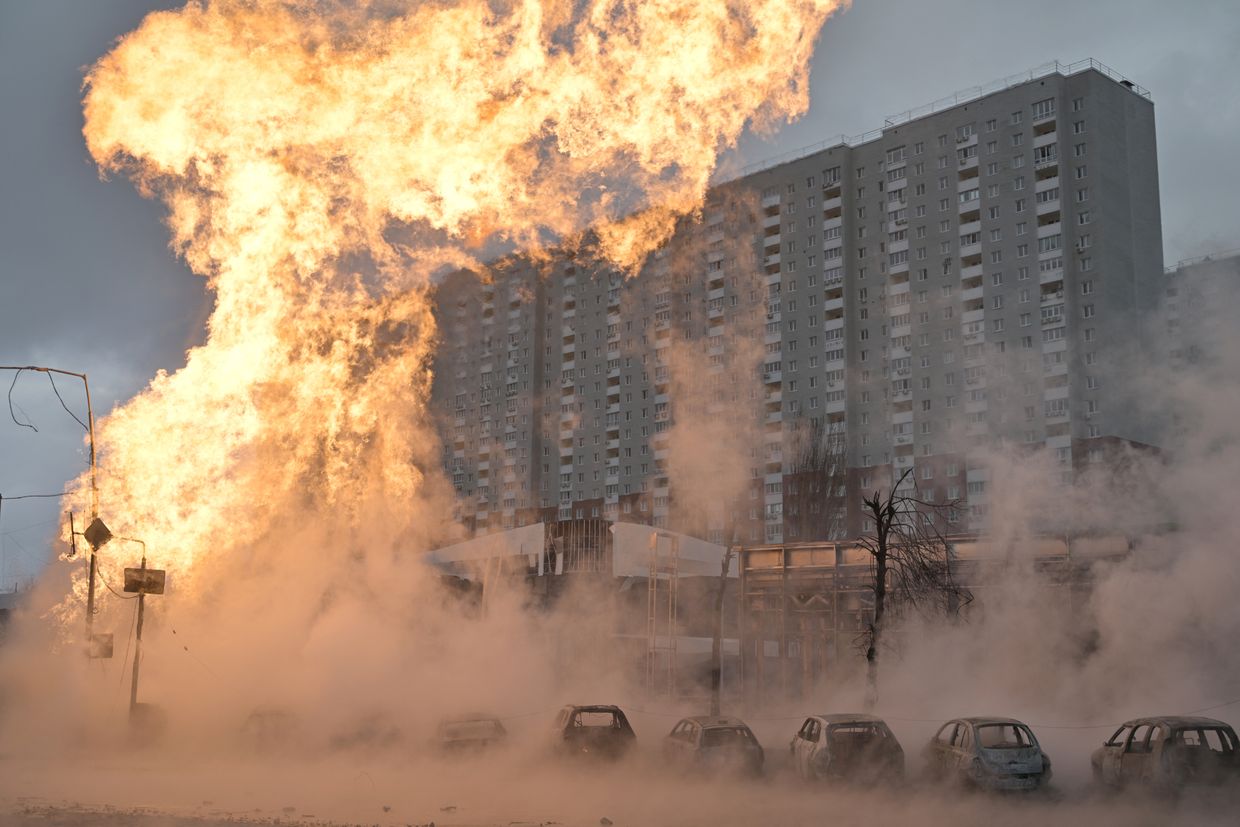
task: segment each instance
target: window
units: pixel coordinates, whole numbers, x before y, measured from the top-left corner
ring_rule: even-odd
[[[1035,165],[1042,165],[1057,162],[1058,154],[1058,146],[1054,143],[1034,148],[1034,157]]]
[[[1087,146],[1085,143],[1078,143],[1074,145],[1073,150],[1074,157],[1079,158],[1086,156]]]
[[[1086,129],[1086,124],[1085,120],[1081,120],[1073,122],[1073,134],[1077,134],[1077,135],[1085,133]]]
[[[1019,133],[1014,133],[1011,137],[1011,143],[1013,147],[1017,147],[1023,145],[1023,133],[1017,132]]]
[[[1092,213],[1088,210],[1083,210],[1077,215],[1079,225],[1089,225],[1092,221]]]
[[[1082,295],[1089,295],[1094,292],[1093,281],[1091,280],[1085,280],[1080,283]]]
[[[1076,191],[1076,200],[1079,204],[1085,202],[1089,200],[1089,192],[1088,188],[1081,188]]]
[[[1075,168],[1075,179],[1080,180],[1084,179],[1087,175],[1087,167],[1084,165],[1080,165]]]
[[[1086,319],[1095,317],[1095,306],[1092,304],[1086,304],[1082,306],[1082,317]]]
[[[1020,125],[1023,121],[1023,111],[1016,111],[1011,114],[1009,123],[1012,125]]]
[[[1056,111],[1055,98],[1048,98],[1034,103],[1032,107],[1034,121],[1055,116]]]
[[[1039,253],[1043,253],[1052,252],[1061,248],[1062,238],[1062,234],[1053,235],[1038,239],[1038,249]]]
[[[1085,99],[1082,97],[1078,97],[1073,99],[1072,104],[1072,111],[1077,112],[1082,111],[1084,108]]]

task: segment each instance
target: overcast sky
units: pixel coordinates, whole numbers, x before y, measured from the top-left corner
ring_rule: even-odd
[[[199,341],[210,303],[200,280],[169,254],[159,206],[139,198],[127,180],[100,181],[81,140],[80,85],[84,69],[151,10],[180,4],[117,0],[0,0],[0,364],[45,364],[90,374],[97,417],[142,388],[155,370],[179,368],[186,348]],[[837,135],[861,133],[881,126],[889,115],[1050,62],[1096,58],[1151,91],[1156,104],[1165,249],[1168,261],[1240,247],[1240,161],[1235,150],[1240,129],[1240,4],[1233,0],[1040,0],[856,0],[852,9],[829,21],[814,60],[809,115],[772,138],[742,141],[741,163],[754,162]],[[0,495],[56,491],[86,464],[78,427],[59,407],[44,377],[24,374],[14,393],[17,416],[38,426],[38,433],[14,424],[0,399]],[[0,589],[38,572],[57,511],[54,501],[8,502],[0,512]],[[80,382],[60,382],[66,401],[84,417]],[[7,393],[12,374],[0,374],[0,392]]]

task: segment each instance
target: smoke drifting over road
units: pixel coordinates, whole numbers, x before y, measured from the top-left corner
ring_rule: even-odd
[[[206,344],[99,425],[102,515],[117,534],[145,539],[151,565],[169,570],[169,594],[151,599],[143,695],[166,709],[171,738],[154,752],[110,752],[126,742],[124,644],[133,605],[105,591],[97,628],[117,631],[116,660],[84,663],[77,648],[84,584],[78,564],[55,566],[0,657],[0,752],[30,758],[0,781],[0,795],[147,803],[206,814],[215,809],[370,821],[630,818],[630,823],[811,823],[830,808],[876,823],[1077,820],[1162,824],[1170,812],[1107,804],[1009,803],[941,796],[804,790],[779,779],[752,786],[673,781],[641,758],[613,773],[589,776],[536,762],[543,726],[563,701],[636,701],[608,650],[577,662],[557,641],[609,641],[615,623],[596,599],[565,600],[563,615],[531,615],[519,594],[498,592],[475,614],[446,599],[415,558],[444,529],[452,494],[438,474],[440,453],[426,408],[436,333],[426,294],[439,268],[473,264],[488,243],[577,245],[594,228],[593,252],[631,270],[667,237],[678,217],[698,211],[718,154],[748,126],[768,129],[806,109],[806,68],[817,32],[838,1],[775,0],[748,2],[328,4],[211,2],[151,16],[88,73],[85,102],[87,146],[104,172],[124,174],[168,205],[173,249],[208,280],[216,299]],[[1191,711],[1240,696],[1240,666],[1232,643],[1240,633],[1240,564],[1230,550],[1240,532],[1230,493],[1240,489],[1240,340],[1231,328],[1212,341],[1211,358],[1190,371],[1151,370],[1151,396],[1182,416],[1154,488],[1119,500],[1105,481],[1072,490],[1075,529],[1138,533],[1142,552],[1103,573],[1080,626],[1041,599],[1021,565],[985,599],[984,618],[967,624],[910,623],[883,669],[882,707],[912,758],[937,718],[983,712],[1028,716],[1072,787],[1085,779],[1087,750],[1108,734],[1092,725],[1142,713]],[[466,769],[429,762],[422,749],[438,717],[480,710],[505,715],[521,747]],[[992,506],[992,521],[1017,537],[1056,483],[1051,463],[995,460],[1010,496]],[[800,715],[860,706],[861,685],[844,681],[804,704],[756,711],[754,722],[775,770]],[[747,458],[687,432],[673,451],[681,480],[712,480],[726,497],[738,492]],[[650,708],[632,716],[647,752],[685,710]],[[137,553],[117,540],[103,551],[103,578],[114,587]],[[694,386],[689,355],[679,365],[706,425],[716,389]],[[266,721],[279,732],[274,753],[253,738]],[[102,749],[117,759],[107,771],[80,771]],[[1075,730],[1038,729],[1037,723],[1087,725]]]

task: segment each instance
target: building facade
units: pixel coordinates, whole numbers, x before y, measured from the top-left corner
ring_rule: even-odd
[[[1196,364],[1213,355],[1211,350],[1227,339],[1224,328],[1234,329],[1234,321],[1229,310],[1240,296],[1240,250],[1214,255],[1208,255],[1182,261],[1166,269],[1163,290],[1163,319],[1170,366],[1174,371]]]
[[[540,521],[595,518],[652,523],[720,542],[783,542],[844,537],[865,530],[857,496],[901,477],[925,499],[962,504],[949,514],[952,531],[985,531],[989,515],[988,449],[1050,451],[1065,481],[1104,442],[1156,443],[1156,426],[1144,414],[1137,377],[1164,285],[1153,103],[1146,91],[1094,62],[1046,67],[986,93],[890,118],[883,130],[840,141],[716,187],[702,210],[634,276],[567,254],[503,259],[488,274],[456,273],[441,285],[437,297],[441,334],[432,407],[441,415],[445,464],[460,496],[460,521],[478,533]]]

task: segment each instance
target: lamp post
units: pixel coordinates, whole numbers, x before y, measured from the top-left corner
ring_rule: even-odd
[[[86,374],[42,366],[0,366],[0,370],[31,371],[43,373],[51,378],[51,374],[57,374],[79,378],[84,385],[88,416],[86,426],[89,444],[89,463],[91,486],[91,522],[83,533],[91,547],[89,566],[86,620],[86,637],[88,648],[92,640],[97,568],[96,551],[111,539],[111,533],[98,515],[99,505],[93,411],[88,380]]]

